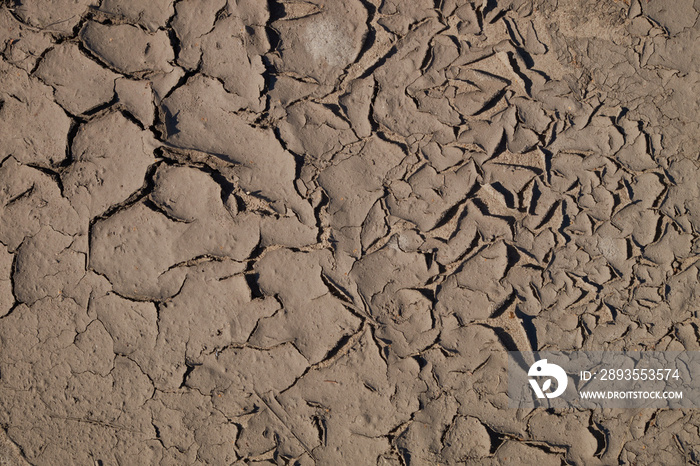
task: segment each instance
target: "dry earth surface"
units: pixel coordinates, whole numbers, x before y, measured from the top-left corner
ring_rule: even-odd
[[[558,464],[700,464],[700,413],[690,410],[507,410],[506,350],[698,350],[700,201],[700,0],[100,0],[3,0],[0,15],[0,464],[71,465],[293,464],[297,465]]]

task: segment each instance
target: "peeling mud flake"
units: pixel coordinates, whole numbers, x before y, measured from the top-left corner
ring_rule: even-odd
[[[82,17],[91,6],[97,6],[98,2],[94,0],[61,0],[53,1],[49,4],[40,0],[24,0],[13,6],[13,10],[16,15],[28,24],[32,26],[48,32],[56,33],[68,36],[79,23]]]
[[[115,82],[114,88],[119,102],[128,113],[132,115],[145,127],[149,127],[154,123],[155,111],[153,100],[153,90],[151,84],[147,81],[141,81],[124,78],[118,78]]]
[[[92,218],[102,213],[124,201],[145,183],[146,170],[155,160],[153,153],[155,142],[150,132],[143,131],[119,112],[114,112],[92,120],[79,128],[72,145],[73,161],[61,175],[65,195],[77,211]]]
[[[60,188],[53,177],[39,169],[23,165],[10,156],[0,167],[0,204],[4,207],[0,207],[0,242],[7,246],[9,252],[15,252],[27,237],[36,235],[43,227],[48,227],[63,234],[71,236],[78,234],[81,230],[80,218],[67,199],[62,196]]]
[[[173,0],[157,0],[146,2],[141,2],[137,0],[103,0],[100,5],[99,12],[114,15],[116,19],[125,20],[133,24],[138,24],[146,27],[150,32],[166,26],[169,19],[174,14],[173,4]]]
[[[14,304],[14,298],[11,278],[14,256],[8,252],[6,248],[3,245],[0,249],[0,317],[6,315],[12,308]]]
[[[114,81],[117,75],[99,65],[82,54],[78,46],[74,44],[64,43],[52,49],[45,55],[36,72],[37,76],[55,89],[54,94],[57,102],[72,114],[81,114],[110,101],[114,94]],[[71,63],[71,67],[66,67],[66,62]]]
[[[273,209],[280,214],[287,214],[287,209],[292,210],[305,225],[313,224],[311,206],[298,195],[293,185],[296,169],[294,157],[284,149],[272,130],[252,126],[235,113],[245,105],[239,98],[227,92],[219,81],[198,75],[176,91],[163,102],[167,142],[177,147],[201,151],[235,164],[233,168],[243,189],[250,193],[272,202]]]
[[[51,88],[25,72],[15,68],[0,58],[0,137],[4,141],[0,150],[0,161],[12,156],[20,162],[48,168],[57,165],[65,159],[68,134],[70,130],[71,120],[53,99],[53,93]]]
[[[83,27],[80,34],[81,39],[86,48],[112,69],[130,76],[139,76],[149,73],[166,73],[174,71],[171,63],[174,59],[174,52],[167,34],[163,31],[148,33],[137,27],[128,24],[106,25],[89,20]]]
[[[6,61],[26,72],[31,72],[36,66],[38,60],[41,59],[42,53],[54,44],[51,35],[44,33],[40,30],[24,24],[17,21],[17,17],[7,8],[0,9],[0,43],[4,44],[4,49],[2,54]]]
[[[284,17],[274,23],[274,27],[279,31],[282,43],[279,52],[280,56],[275,58],[276,65],[284,72],[291,72],[299,76],[307,76],[323,84],[332,84],[340,76],[344,69],[354,61],[360,52],[367,29],[366,25],[367,11],[359,0],[321,4],[314,2],[309,2],[310,11],[305,16],[288,18]]]
[[[333,296],[322,279],[322,264],[329,260],[328,254],[319,253],[296,253],[281,249],[270,253],[256,265],[256,270],[259,275],[258,282],[262,291],[266,294],[278,296],[283,306],[280,312],[261,321],[251,337],[251,343],[257,346],[270,347],[285,341],[293,341],[297,349],[312,363],[318,363],[334,349],[343,338],[354,333],[359,326],[359,319],[346,309],[342,302]]]
[[[138,299],[163,299],[174,296],[180,289],[185,279],[186,273],[185,265],[190,261],[202,257],[226,257],[241,261],[248,256],[259,240],[259,228],[256,216],[247,212],[232,216],[221,200],[220,188],[208,175],[193,168],[164,166],[156,175],[156,187],[151,202],[144,200],[95,223],[91,239],[93,251],[90,257],[90,265],[95,271],[106,275],[120,294]],[[200,185],[200,198],[194,198],[182,191],[187,189],[181,180],[196,180]]]
[[[260,54],[269,48],[266,35],[259,25],[247,25],[235,12],[217,22],[214,29],[203,37],[197,39],[201,46],[201,70],[206,75],[218,78],[223,82],[225,90],[240,97],[247,107],[257,112],[261,112],[264,108],[261,95],[266,83],[263,75],[265,68]]]
[[[31,304],[46,297],[58,297],[64,293],[69,294],[69,290],[77,285],[83,274],[85,259],[84,255],[71,248],[73,241],[71,237],[57,232],[49,227],[44,227],[35,235],[24,241],[17,254],[13,275],[14,291],[19,302]]]

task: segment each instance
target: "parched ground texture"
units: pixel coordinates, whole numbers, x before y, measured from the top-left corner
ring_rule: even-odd
[[[700,201],[700,0],[151,0],[3,0],[0,13],[0,464],[52,465],[296,464],[301,465],[558,464],[700,464],[700,414],[690,410],[508,410],[506,350],[698,350]]]

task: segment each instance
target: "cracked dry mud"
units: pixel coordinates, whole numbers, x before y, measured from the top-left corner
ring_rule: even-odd
[[[700,464],[700,414],[691,410],[508,410],[506,350],[698,350],[700,201],[700,0],[269,0],[3,0],[0,15],[0,463],[50,465],[316,464],[323,465],[528,464]]]

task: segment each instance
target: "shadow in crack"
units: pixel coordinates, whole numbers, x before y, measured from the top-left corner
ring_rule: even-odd
[[[166,131],[167,137],[170,137],[181,132],[178,128],[179,119],[178,117],[180,110],[174,114],[165,106],[163,106],[164,116]]]

